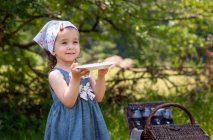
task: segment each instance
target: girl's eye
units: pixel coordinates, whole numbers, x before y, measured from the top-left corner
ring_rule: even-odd
[[[78,41],[74,41],[74,44],[78,43]]]
[[[62,42],[62,44],[67,44],[67,42]]]

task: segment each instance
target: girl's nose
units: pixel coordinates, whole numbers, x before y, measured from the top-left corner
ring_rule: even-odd
[[[73,47],[73,45],[68,45],[68,49],[72,49]]]

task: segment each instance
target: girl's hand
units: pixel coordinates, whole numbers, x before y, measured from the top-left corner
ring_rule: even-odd
[[[73,63],[70,68],[71,68],[72,77],[78,79],[80,79],[81,76],[89,75],[90,72],[89,69],[84,68],[86,69],[80,69],[76,68],[77,64],[78,63]]]
[[[98,72],[98,77],[103,77],[107,74],[108,70],[109,69],[99,69]]]

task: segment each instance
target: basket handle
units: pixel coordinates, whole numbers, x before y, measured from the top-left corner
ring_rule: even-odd
[[[146,133],[147,126],[150,125],[151,120],[157,110],[161,108],[170,107],[170,106],[177,107],[185,111],[185,113],[189,116],[191,123],[191,124],[195,124],[195,121],[193,117],[192,116],[192,115],[186,108],[179,104],[175,103],[166,103],[162,104],[153,109],[153,110],[150,114],[146,121],[146,122],[144,130]]]

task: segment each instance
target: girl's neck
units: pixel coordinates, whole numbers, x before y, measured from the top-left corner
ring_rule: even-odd
[[[55,68],[56,67],[57,67],[69,72],[70,72],[70,68],[71,64],[56,64]]]

